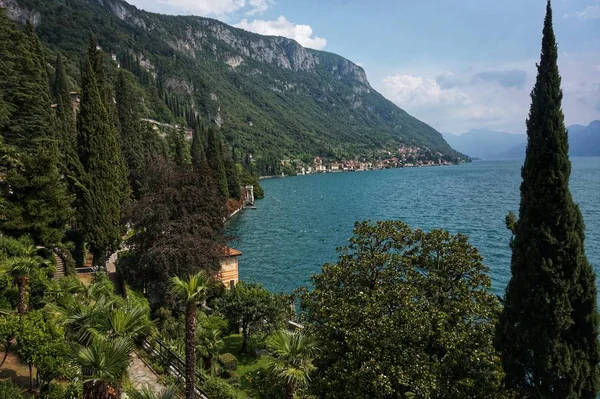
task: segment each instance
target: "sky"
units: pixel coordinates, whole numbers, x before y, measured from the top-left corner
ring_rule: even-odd
[[[127,0],[139,8],[166,14],[190,14],[214,18],[235,26],[257,33],[290,37],[304,46],[339,54],[362,66],[374,88],[406,111],[442,132],[463,133],[471,129],[485,128],[514,133],[524,133],[540,50],[542,30],[546,0],[240,0]],[[567,125],[588,123],[600,117],[600,0],[553,0],[555,31],[559,48],[559,65],[564,95],[563,108]]]

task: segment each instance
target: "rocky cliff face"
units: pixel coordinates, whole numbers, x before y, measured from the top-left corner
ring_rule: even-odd
[[[16,0],[0,0],[0,7],[7,9],[7,14],[10,19],[23,23],[29,20],[34,26],[38,25],[41,21],[41,17],[40,13],[34,10],[30,10],[26,8],[21,6]]]

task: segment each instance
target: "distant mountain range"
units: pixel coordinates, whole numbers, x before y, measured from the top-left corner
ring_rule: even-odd
[[[525,156],[526,143],[527,137],[523,134],[517,134],[493,131],[486,129],[475,129],[461,135],[449,133],[443,133],[444,139],[455,149],[460,152],[476,158],[487,159],[519,159]],[[569,154],[572,156],[600,156],[600,120],[595,120],[587,126],[579,125],[573,125],[568,127],[570,149]]]

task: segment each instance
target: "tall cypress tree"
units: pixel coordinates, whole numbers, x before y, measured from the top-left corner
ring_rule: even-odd
[[[221,142],[215,132],[214,128],[210,127],[207,133],[207,143],[206,154],[207,162],[213,178],[213,180],[217,185],[219,194],[226,200],[230,198],[228,186],[227,174],[223,160]]]
[[[112,123],[98,86],[95,72],[99,71],[93,64],[98,57],[95,45],[90,45],[84,68],[82,72],[82,94],[78,119],[78,148],[81,162],[86,174],[85,189],[79,191],[81,205],[79,210],[80,222],[80,228],[94,255],[95,264],[101,264],[107,252],[116,248],[120,239],[122,206],[128,195],[127,188],[127,179],[121,152],[117,127]],[[93,37],[89,42],[94,42]],[[100,79],[105,80],[102,75]]]
[[[141,181],[146,168],[146,150],[144,147],[142,128],[140,121],[140,117],[137,107],[134,87],[130,73],[120,70],[117,75],[115,90],[116,106],[119,119],[121,151],[128,170],[129,184],[136,198],[140,197]]]
[[[232,153],[226,145],[221,141],[222,153],[223,161],[226,173],[229,196],[232,198],[238,199],[241,197],[241,193],[240,182],[237,167],[233,159]]]
[[[12,105],[8,122],[1,127],[6,144],[15,148],[18,159],[18,166],[9,169],[5,181],[10,188],[5,194],[3,209],[3,216],[0,221],[2,231],[15,236],[27,234],[32,236],[36,244],[51,245],[59,243],[62,239],[67,222],[71,215],[71,206],[72,198],[68,195],[65,184],[60,178],[58,167],[57,138],[55,134],[55,122],[51,107],[51,99],[43,54],[38,40],[31,24],[27,23],[25,33],[21,35],[13,30],[7,52],[13,52],[7,59],[13,60],[12,77],[3,91],[5,100]]]
[[[61,55],[59,54],[56,59],[56,68],[55,79],[53,85],[53,92],[56,103],[56,120],[60,171],[66,179],[71,192],[76,192],[76,187],[82,175],[82,167],[77,152],[77,139],[75,116],[72,106],[72,102],[67,77]]]
[[[14,55],[11,50],[14,46],[13,41],[16,34],[14,28],[8,19],[4,8],[0,8],[0,130],[7,123],[12,112],[12,104],[5,99],[9,96],[9,91],[11,84],[11,80],[14,79],[13,67],[14,63]]]
[[[191,156],[192,164],[197,171],[201,170],[206,161],[206,157],[204,149],[203,134],[203,128],[201,122],[195,119],[194,124],[192,137],[191,150]]]
[[[596,398],[600,385],[597,306],[596,301],[595,275],[586,258],[584,250],[584,224],[578,207],[573,201],[569,188],[571,166],[568,157],[568,143],[561,103],[562,99],[561,80],[557,65],[558,52],[553,30],[551,6],[548,2],[543,34],[541,58],[536,83],[531,95],[532,101],[527,125],[528,143],[525,162],[522,169],[521,200],[518,222],[510,214],[506,223],[513,231],[511,271],[512,277],[506,290],[505,305],[499,324],[497,344],[502,354],[508,387],[516,390],[519,397],[552,398]]]

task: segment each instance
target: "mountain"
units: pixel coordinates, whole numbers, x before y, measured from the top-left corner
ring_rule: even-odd
[[[568,128],[569,134],[570,155],[577,156],[600,156],[600,120],[595,120],[587,126],[577,125],[573,125]]]
[[[448,133],[443,133],[444,137],[449,144],[458,151],[473,157],[485,159],[514,158],[520,158],[524,157],[524,152],[522,153],[517,149],[526,144],[526,136],[522,134],[514,134],[502,132],[498,132],[486,129],[473,129],[466,133],[459,135]]]
[[[140,106],[145,117],[168,123],[195,113],[221,126],[221,130],[233,147],[257,156],[271,154],[272,158],[302,154],[344,157],[373,154],[378,149],[395,150],[401,145],[415,146],[431,152],[441,152],[448,160],[456,160],[463,155],[452,149],[436,130],[406,113],[372,88],[363,69],[347,59],[331,53],[304,48],[292,39],[259,35],[238,29],[216,20],[192,16],[169,16],[145,12],[120,0],[0,0],[0,6],[7,8],[9,17],[20,22],[31,19],[40,38],[52,53],[62,53],[69,61],[69,72],[75,83],[79,78],[79,63],[85,52],[90,31],[94,33],[101,47],[114,61],[135,74],[140,86]]]
[[[493,131],[486,129],[473,130],[461,135],[447,133],[443,133],[444,137],[449,144],[458,151],[473,157],[485,159],[519,159],[524,158],[526,146],[526,136],[522,134],[513,134]],[[574,125],[568,127],[569,139],[569,156],[600,156],[600,120],[592,121],[588,126]]]

